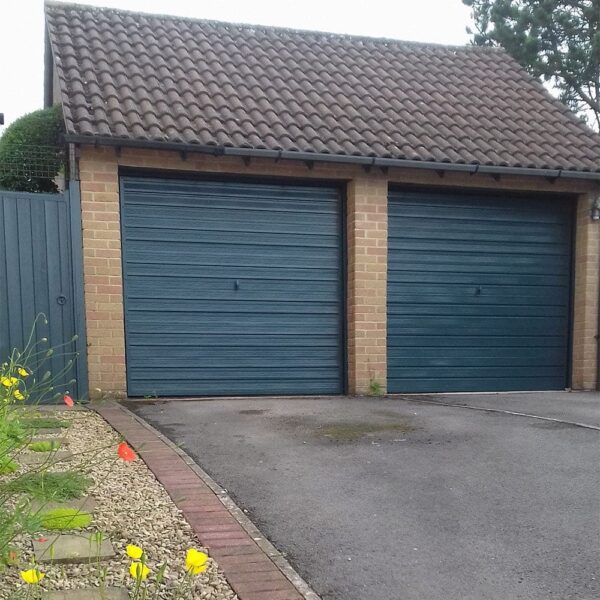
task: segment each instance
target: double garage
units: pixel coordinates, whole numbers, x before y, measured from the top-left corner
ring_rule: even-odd
[[[259,395],[338,394],[346,392],[346,257],[344,188],[335,186],[227,180],[201,180],[145,177],[122,175],[120,183],[127,387],[129,396]],[[391,393],[465,391],[554,390],[568,386],[571,311],[573,202],[566,198],[482,192],[448,192],[391,188],[388,197],[387,390]]]

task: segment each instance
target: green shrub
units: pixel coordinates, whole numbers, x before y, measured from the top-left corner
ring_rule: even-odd
[[[82,529],[90,525],[92,521],[92,517],[89,513],[73,508],[55,508],[41,513],[41,523],[43,528],[50,530],[59,530]]]
[[[26,494],[31,498],[50,501],[51,500],[68,500],[82,497],[86,491],[92,484],[92,480],[75,471],[55,472],[43,471],[25,475],[5,485],[5,489],[12,493],[21,493]]]
[[[63,166],[64,160],[60,138],[64,131],[64,123],[61,106],[54,106],[27,114],[18,119],[8,127],[0,139],[0,188],[17,191],[38,192],[58,192],[54,179]]]
[[[42,441],[33,442],[29,444],[29,449],[35,452],[50,452],[58,449],[61,445],[60,441],[56,440],[46,440]]]

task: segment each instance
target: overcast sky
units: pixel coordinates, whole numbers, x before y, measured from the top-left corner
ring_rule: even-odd
[[[78,3],[165,14],[171,14],[218,20],[279,26],[448,44],[466,44],[469,38],[465,30],[470,21],[468,9],[458,0],[305,0],[292,2],[283,0],[91,0]],[[23,114],[43,107],[43,0],[4,0],[0,12],[0,112],[4,112],[6,125]]]

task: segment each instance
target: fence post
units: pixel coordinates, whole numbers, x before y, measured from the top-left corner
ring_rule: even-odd
[[[79,400],[86,400],[88,396],[88,368],[87,345],[85,310],[83,262],[80,183],[79,179],[71,178],[68,184],[68,194],[72,268],[73,304],[75,329],[78,336],[75,346],[78,356],[76,364],[76,374],[78,386]]]

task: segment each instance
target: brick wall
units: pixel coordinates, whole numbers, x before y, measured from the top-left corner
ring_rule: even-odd
[[[246,163],[236,158],[149,150],[82,147],[79,165],[81,181],[85,295],[88,345],[90,391],[92,398],[104,394],[124,394],[126,390],[118,174],[119,167],[137,167],[155,170],[170,170],[298,178],[313,178],[347,183],[348,289],[348,374],[350,391],[357,394],[368,391],[371,380],[386,387],[387,190],[388,182],[450,187],[467,187],[583,193],[591,189],[584,182],[548,181],[541,178],[502,177],[498,182],[489,176],[448,173],[443,177],[423,170],[391,169],[385,173],[377,169],[368,172],[359,167],[316,163],[312,165],[299,161],[252,160]],[[575,325],[573,348],[574,387],[593,387],[595,379],[595,338],[597,319],[599,226],[589,220],[589,196],[580,203],[577,251]]]
[[[349,392],[355,394],[368,392],[371,382],[379,384],[385,392],[387,367],[386,354],[386,330],[387,322],[386,299],[387,271],[387,179],[372,177],[354,178],[347,187],[348,300],[347,311]]]
[[[579,200],[577,208],[575,253],[575,283],[573,335],[573,363],[572,384],[574,389],[595,389],[597,382],[597,367],[598,301],[600,291],[599,286],[600,258],[600,223],[592,221],[590,217],[593,195],[582,195]]]
[[[125,359],[120,224],[119,192],[118,187],[118,164],[114,151],[105,149],[83,151],[80,163],[85,308],[87,331],[90,397],[97,397],[106,392],[123,394],[126,390],[125,375]]]

